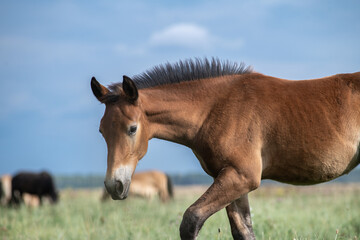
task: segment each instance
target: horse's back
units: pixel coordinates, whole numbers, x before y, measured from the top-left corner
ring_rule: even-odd
[[[272,92],[263,96],[262,105],[267,106],[261,108],[261,114],[267,122],[263,123],[263,143],[262,147],[263,167],[263,177],[296,184],[310,184],[328,181],[348,172],[359,164],[358,151],[360,136],[360,73],[354,74],[343,74],[315,80],[293,81],[284,81],[278,86],[272,88]]]
[[[346,173],[360,163],[357,154],[360,136],[360,73],[336,75],[320,79],[296,81],[285,80],[254,73],[234,77],[234,81],[222,89],[213,108],[197,136],[197,146],[193,149],[196,154],[208,159],[206,163],[200,159],[204,168],[211,176],[216,176],[226,161],[242,169],[246,166],[250,169],[261,169],[261,179],[270,179],[297,184],[310,184],[327,181]]]
[[[134,174],[132,182],[133,181],[137,181],[146,183],[151,184],[156,184],[161,181],[165,181],[163,180],[166,179],[166,174],[165,174],[162,172],[154,170],[151,171],[141,172]]]

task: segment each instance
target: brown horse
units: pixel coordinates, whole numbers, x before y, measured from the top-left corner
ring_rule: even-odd
[[[168,175],[160,171],[147,171],[135,173],[132,178],[131,185],[129,189],[129,194],[132,195],[138,196],[149,199],[153,199],[155,196],[159,196],[159,197],[162,202],[166,202],[173,197],[173,188],[171,180]],[[106,200],[110,196],[105,189],[102,196],[102,200]]]
[[[360,72],[349,74],[341,74],[314,80],[292,81],[272,77],[254,72],[244,66],[228,62],[221,62],[217,59],[207,60],[185,60],[175,64],[161,65],[131,79],[124,75],[122,84],[113,84],[108,89],[92,78],[91,83],[92,90],[97,99],[107,106],[100,125],[100,130],[106,141],[108,150],[106,180],[105,184],[113,199],[125,199],[128,193],[131,177],[138,162],[146,153],[149,139],[155,137],[179,143],[191,148],[199,160],[204,170],[214,178],[214,182],[200,198],[185,211],[180,228],[181,239],[195,239],[205,220],[214,213],[225,207],[228,215],[234,239],[254,239],[248,201],[248,193],[258,188],[262,179],[271,179],[291,184],[304,185],[326,182],[349,172],[359,164],[360,120]]]

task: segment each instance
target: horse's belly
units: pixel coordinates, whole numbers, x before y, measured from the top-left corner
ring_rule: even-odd
[[[320,183],[329,181],[348,173],[359,164],[359,149],[357,148],[347,146],[343,146],[338,152],[331,152],[319,155],[314,154],[307,157],[291,156],[292,155],[285,156],[281,159],[276,159],[272,161],[273,163],[267,168],[263,169],[262,179],[270,179],[286,183],[298,185],[307,185]]]

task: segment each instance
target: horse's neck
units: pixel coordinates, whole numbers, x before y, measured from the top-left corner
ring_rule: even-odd
[[[141,89],[142,105],[147,117],[148,122],[152,137],[168,140],[191,147],[192,146],[192,142],[201,126],[211,110],[212,106],[216,101],[219,89],[219,83],[209,81],[209,83],[205,83],[206,80],[199,80],[173,85],[166,85],[148,89]]]

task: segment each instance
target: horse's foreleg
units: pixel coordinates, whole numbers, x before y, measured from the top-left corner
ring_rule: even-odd
[[[251,217],[248,199],[248,195],[246,194],[236,200],[226,207],[227,214],[230,222],[232,235],[234,239],[255,239],[255,236],[253,232],[252,227]]]
[[[38,196],[39,202],[39,206],[42,206],[43,202],[42,200],[42,196],[40,193]]]
[[[188,208],[184,214],[180,229],[180,233],[181,239],[196,239],[198,233],[206,219],[216,212],[225,207],[243,195],[257,188],[260,183],[260,176],[256,176],[256,174],[249,173],[245,174],[240,173],[231,167],[228,167],[223,169],[215,179],[213,184],[209,188],[197,201]]]

